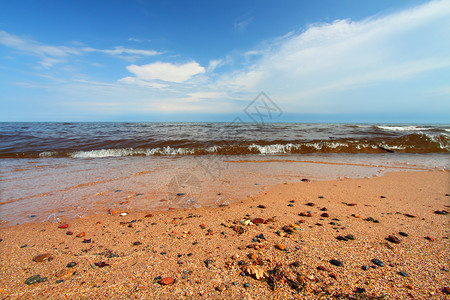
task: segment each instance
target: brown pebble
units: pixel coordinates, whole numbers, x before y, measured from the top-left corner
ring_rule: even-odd
[[[324,217],[329,217],[329,214],[327,213],[322,213],[321,216]]]
[[[73,232],[72,231],[68,231],[67,230],[66,235],[73,235]]]
[[[328,269],[323,266],[318,266],[317,269],[319,270],[326,271],[330,271]]]
[[[416,215],[408,214],[403,214],[406,216],[412,218],[416,218],[417,216]]]
[[[61,270],[56,273],[56,277],[61,278],[66,278],[72,276],[75,272],[74,270],[70,269],[63,269]]]
[[[389,241],[393,243],[399,244],[400,242],[400,238],[399,240],[396,236],[392,235],[389,235],[387,239]]]
[[[310,206],[315,206],[315,204],[313,203],[308,203],[305,205]]]
[[[76,236],[76,237],[81,238],[85,236],[85,232],[82,232],[77,235]]]
[[[226,290],[226,286],[223,284],[221,285],[220,285],[215,288],[216,290],[221,292],[225,290]]]
[[[110,215],[114,215],[119,213],[121,212],[117,209],[111,209],[109,212]]]
[[[429,236],[428,236],[424,238],[430,241],[435,241],[436,239],[436,238]]]
[[[414,287],[411,285],[409,284],[405,286],[407,289],[414,290]]]
[[[257,256],[253,253],[249,253],[251,254],[248,254],[248,258],[251,259],[255,259],[256,257]]]
[[[353,217],[357,218],[361,218],[361,216],[357,214],[352,214]]]
[[[282,243],[281,245],[280,243],[275,246],[275,247],[280,250],[284,250],[286,248]]]
[[[348,203],[347,206],[355,206],[358,204],[354,203]]]
[[[153,216],[153,214],[149,214],[145,215],[145,218],[148,218]]]
[[[40,254],[35,256],[32,260],[36,262],[50,261],[52,258],[51,254],[50,253],[46,253],[44,254]]]
[[[173,283],[174,283],[175,279],[174,281],[174,278],[170,277],[167,277],[163,278],[159,280],[159,284],[164,285],[169,285]]]
[[[260,224],[265,222],[265,220],[261,218],[254,218],[252,221],[252,223],[256,224]]]

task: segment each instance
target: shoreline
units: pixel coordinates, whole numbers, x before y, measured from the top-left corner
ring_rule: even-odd
[[[220,299],[233,297],[240,299],[283,298],[332,298],[379,297],[384,295],[389,299],[450,299],[444,288],[450,286],[450,246],[449,215],[438,214],[434,211],[450,211],[449,183],[450,171],[410,171],[406,172],[390,172],[381,177],[369,178],[287,183],[269,187],[253,197],[218,208],[180,209],[148,213],[135,211],[122,217],[120,210],[112,216],[102,214],[69,220],[66,230],[53,223],[31,223],[0,228],[0,261],[1,267],[0,298],[12,299],[29,297],[56,298],[111,298],[117,299],[138,298]],[[36,274],[46,277],[48,281],[26,285],[24,280]],[[255,279],[249,266],[258,267],[263,273],[262,281]],[[54,259],[37,262],[31,260],[37,255],[47,253]],[[174,278],[175,282],[164,286],[159,278]],[[373,264],[372,259],[378,259],[384,263],[383,268]],[[387,240],[391,234],[400,240],[398,244]],[[255,224],[246,225],[245,219],[254,220]],[[334,259],[343,265],[337,266],[329,262]],[[70,268],[65,265],[75,261],[76,266]],[[351,234],[355,239],[341,239]],[[405,238],[398,232],[408,233]]]

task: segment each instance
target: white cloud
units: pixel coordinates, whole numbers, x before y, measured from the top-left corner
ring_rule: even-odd
[[[411,9],[385,16],[375,17],[360,21],[338,20],[331,23],[314,24],[301,33],[287,35],[268,44],[266,49],[248,50],[245,55],[263,54],[245,69],[228,74],[223,74],[215,86],[219,88],[237,89],[244,92],[255,94],[262,89],[274,98],[284,102],[291,108],[302,110],[309,105],[304,104],[321,98],[322,108],[332,101],[341,103],[339,109],[343,111],[348,108],[340,93],[344,91],[368,86],[408,80],[419,75],[445,68],[450,68],[450,1],[436,1]]]
[[[195,61],[180,65],[169,63],[157,62],[145,65],[140,66],[136,65],[131,65],[127,67],[127,70],[134,74],[138,80],[148,81],[159,80],[168,82],[181,83],[186,81],[190,79],[194,76],[198,74],[205,73],[205,68],[201,66]]]
[[[235,31],[240,32],[244,31],[247,27],[253,20],[253,18],[252,16],[244,15],[235,20],[234,23],[234,27]]]
[[[107,54],[115,56],[124,55],[136,55],[149,56],[153,56],[163,54],[160,52],[152,50],[132,49],[127,48],[119,46],[117,47],[112,48],[114,49],[104,49],[86,48],[82,49],[87,52],[98,52]]]

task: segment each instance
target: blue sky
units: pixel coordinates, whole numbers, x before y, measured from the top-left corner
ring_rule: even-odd
[[[277,121],[319,122],[449,122],[450,115],[450,1],[332,1],[108,1],[0,1],[0,121],[229,121],[240,115],[248,104],[263,90],[284,113]]]

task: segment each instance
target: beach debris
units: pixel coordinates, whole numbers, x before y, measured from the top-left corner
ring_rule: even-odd
[[[82,232],[77,235],[76,236],[76,237],[81,238],[85,236],[85,232]]]
[[[299,216],[312,217],[312,216],[311,212],[303,212],[299,213]]]
[[[169,285],[174,283],[175,281],[176,280],[172,277],[165,277],[160,279],[159,279],[158,283],[162,285]]]
[[[26,279],[24,283],[28,285],[31,285],[35,283],[38,283],[47,281],[47,279],[46,277],[42,277],[38,274],[36,275],[30,276],[30,277]]]
[[[51,261],[53,258],[50,253],[43,253],[45,254],[41,254],[34,256],[32,260],[36,262],[38,262]]]
[[[330,264],[337,266],[338,266],[338,267],[343,265],[344,264],[340,261],[335,259],[332,259],[328,262],[330,262]]]
[[[240,226],[234,226],[233,230],[237,232],[239,234],[243,234],[246,230],[245,231],[244,227]]]
[[[376,265],[382,267],[384,267],[384,263],[378,259],[374,259],[370,260]]]
[[[129,214],[125,212],[124,212],[119,215],[121,216],[127,216]]]
[[[418,216],[416,215],[410,214],[404,213],[406,214],[402,214],[405,216],[411,218],[415,218]]]
[[[248,219],[244,219],[240,221],[240,225],[241,224],[245,226],[247,226],[251,224],[252,222]]]
[[[245,266],[243,269],[243,270],[247,275],[254,276],[255,279],[260,280],[264,278],[268,278],[269,277],[268,273],[259,267],[257,266],[252,265],[250,266]]]
[[[398,244],[401,242],[400,239],[393,235],[389,235],[388,238],[385,239],[388,240],[390,242]]]
[[[63,229],[67,228],[70,226],[66,223],[59,225],[58,228]]]

